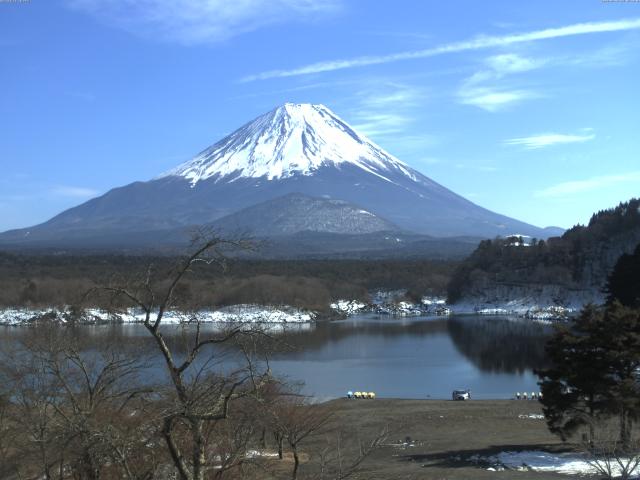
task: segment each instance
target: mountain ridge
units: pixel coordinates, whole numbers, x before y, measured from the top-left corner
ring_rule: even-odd
[[[246,124],[183,164],[151,180],[117,187],[100,196],[63,212],[39,225],[0,234],[0,244],[45,245],[94,243],[101,238],[116,238],[119,244],[126,244],[127,238],[162,237],[162,232],[211,223],[241,210],[290,193],[300,192],[308,196],[342,201],[355,205],[405,231],[436,237],[468,236],[489,238],[519,233],[545,239],[551,232],[490,211],[471,202],[408,166],[364,137],[324,106],[304,104],[285,104]]]
[[[246,232],[251,235],[266,237],[289,235],[301,232],[315,232],[353,234],[364,234],[385,231],[401,231],[397,226],[358,206],[342,200],[329,199],[309,196],[298,192],[293,192],[248,207],[217,220],[212,225],[217,231],[226,232]]]

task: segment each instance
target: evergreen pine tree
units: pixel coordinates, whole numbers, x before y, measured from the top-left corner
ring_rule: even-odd
[[[570,326],[563,325],[558,326],[554,335],[547,344],[546,349],[547,357],[552,366],[545,370],[539,371],[543,410],[550,431],[558,435],[565,440],[581,427],[592,425],[595,418],[601,411],[606,410],[607,401],[602,392],[608,389],[604,365],[601,358],[597,353],[598,348],[595,344],[596,332],[601,329],[603,314],[595,305],[587,305]]]
[[[638,369],[640,365],[640,310],[631,309],[615,302],[604,310],[589,304],[570,326],[561,326],[547,344],[547,354],[552,366],[548,369],[538,372],[543,397],[541,401],[549,429],[565,440],[581,427],[590,427],[590,440],[594,437],[592,427],[597,418],[617,417],[619,421],[619,440],[624,447],[628,444],[633,423],[640,415],[640,386],[638,382]]]
[[[636,308],[640,308],[640,243],[632,254],[625,254],[620,257],[608,279],[606,290],[608,295],[607,300],[607,304],[611,305],[616,300],[626,306]]]

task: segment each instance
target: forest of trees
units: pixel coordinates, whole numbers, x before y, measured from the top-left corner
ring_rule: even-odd
[[[369,291],[377,289],[409,289],[409,294],[418,300],[422,294],[444,294],[448,281],[457,263],[452,261],[413,260],[253,260],[229,259],[225,270],[215,269],[197,271],[181,285],[181,300],[188,302],[196,300],[203,306],[220,306],[244,303],[259,303],[269,305],[283,304],[317,310],[326,310],[332,300],[344,298],[366,300]],[[175,263],[176,257],[155,257],[116,255],[44,255],[0,253],[0,307],[26,306],[43,307],[80,304],[84,293],[92,287],[145,269],[148,264],[159,270],[165,270]]]
[[[633,199],[612,209],[604,210],[594,214],[587,226],[576,226],[567,231],[560,237],[552,237],[546,241],[532,239],[527,247],[509,237],[482,241],[474,252],[458,266],[448,286],[448,297],[451,302],[455,302],[471,292],[494,284],[518,285],[547,284],[576,289],[603,288],[610,271],[618,257],[627,251],[632,251],[640,241],[640,199]]]

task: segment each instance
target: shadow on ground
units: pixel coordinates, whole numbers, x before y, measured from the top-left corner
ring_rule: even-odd
[[[508,451],[512,452],[531,451],[545,451],[553,454],[566,453],[575,451],[572,445],[568,444],[564,445],[553,445],[545,443],[536,444],[516,445],[512,444],[500,445],[492,445],[486,448],[480,449],[467,449],[453,450],[423,454],[422,453],[410,455],[404,454],[397,457],[400,461],[423,463],[422,467],[459,468],[472,466],[485,467],[496,466],[485,460],[489,457]]]

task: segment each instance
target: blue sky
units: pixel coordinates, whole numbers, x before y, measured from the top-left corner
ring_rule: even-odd
[[[322,103],[394,155],[450,189],[487,208],[540,226],[555,225],[566,227],[586,222],[592,213],[640,194],[640,2],[580,0],[521,2],[474,0],[450,2],[339,0],[43,0],[0,2],[0,230],[30,226],[114,187],[152,178],[182,162],[244,123],[284,102]]]

